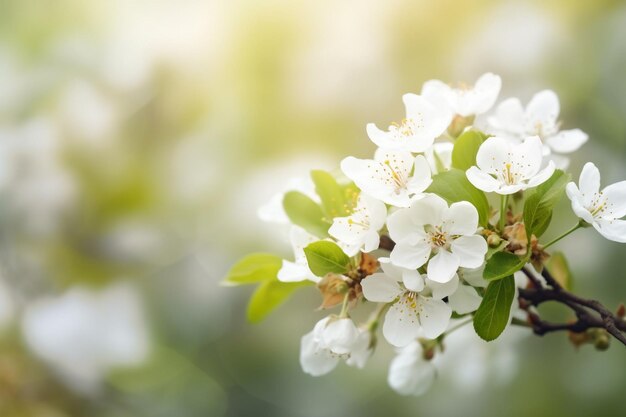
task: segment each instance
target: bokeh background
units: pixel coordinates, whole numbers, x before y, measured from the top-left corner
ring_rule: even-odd
[[[591,138],[570,164],[575,176],[588,159],[600,166],[605,184],[626,178],[626,5],[623,1],[367,0],[315,1],[1,0],[0,13],[0,415],[56,417],[283,416],[554,416],[623,415],[626,355],[619,345],[600,353],[587,346],[576,351],[561,333],[540,338],[512,331],[493,344],[478,344],[471,334],[459,332],[442,362],[439,381],[425,397],[399,397],[385,383],[392,350],[383,346],[363,371],[342,366],[330,375],[315,379],[302,373],[298,363],[299,340],[324,313],[315,310],[320,300],[312,287],[302,291],[258,326],[245,322],[245,305],[252,288],[224,288],[218,284],[235,260],[250,251],[273,251],[289,257],[284,230],[260,222],[255,211],[294,176],[306,176],[311,168],[334,169],[344,156],[368,157],[375,149],[364,134],[367,121],[385,124],[402,116],[401,94],[418,91],[427,78],[473,82],[482,72],[493,71],[503,76],[502,98],[517,95],[526,103],[535,91],[550,87],[560,95],[564,127],[585,129]],[[589,229],[558,245],[568,253],[577,291],[614,307],[626,298],[625,246],[603,240]],[[546,237],[555,236],[575,221],[564,201]]]

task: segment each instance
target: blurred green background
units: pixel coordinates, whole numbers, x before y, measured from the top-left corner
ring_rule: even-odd
[[[600,167],[605,185],[626,177],[626,3],[620,0],[566,1],[423,0],[419,1],[168,1],[0,0],[0,416],[129,416],[455,416],[623,416],[626,356],[620,345],[599,353],[587,346],[576,351],[561,333],[539,338],[515,332],[492,344],[481,344],[462,332],[443,361],[438,382],[425,397],[399,397],[386,384],[386,372],[394,352],[383,344],[363,372],[343,366],[322,379],[302,374],[298,362],[299,340],[324,313],[314,311],[320,301],[314,289],[303,290],[258,326],[245,323],[245,305],[252,288],[224,288],[218,284],[234,260],[250,251],[275,251],[289,257],[284,231],[260,222],[255,211],[294,176],[306,176],[311,168],[334,169],[344,156],[368,157],[375,149],[364,134],[366,122],[386,123],[402,115],[401,94],[418,91],[427,78],[472,81],[488,70],[503,76],[502,98],[517,95],[525,102],[539,89],[552,88],[560,95],[564,127],[586,130],[591,140],[575,155],[570,168],[576,177],[583,163],[591,159]],[[561,243],[575,273],[575,291],[614,306],[626,299],[625,246],[606,241],[588,229]],[[546,237],[555,236],[575,221],[565,200]]]

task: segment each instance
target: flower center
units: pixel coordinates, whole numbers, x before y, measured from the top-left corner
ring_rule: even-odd
[[[395,133],[397,138],[405,138],[413,136],[414,132],[415,124],[414,120],[411,118],[405,118],[399,124],[395,122],[391,124],[391,130]]]
[[[394,181],[396,188],[396,195],[401,191],[399,190],[406,188],[406,179],[399,170],[399,167],[396,166],[395,169],[390,160],[385,160],[384,163],[389,170],[393,181]]]
[[[593,217],[600,215],[600,216],[604,214],[608,208],[609,204],[604,196],[602,191],[594,194],[593,198],[589,207],[587,208],[590,212]]]
[[[497,170],[497,175],[501,181],[508,185],[514,185],[518,183],[521,178],[521,174],[517,171],[518,166],[512,162],[508,161],[509,162],[504,162],[502,168],[499,170]]]
[[[436,226],[431,228],[428,232],[429,239],[432,246],[438,248],[445,247],[448,242],[448,237],[447,233],[443,231],[440,227]]]

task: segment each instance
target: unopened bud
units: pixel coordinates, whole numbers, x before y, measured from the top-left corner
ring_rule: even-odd
[[[459,136],[464,131],[466,127],[470,126],[474,121],[474,115],[463,117],[465,116],[455,115],[451,123],[448,128],[448,132],[451,136],[455,138]]]
[[[490,247],[496,247],[500,244],[502,240],[501,237],[496,234],[490,234],[487,239],[487,242]]]
[[[619,305],[617,309],[616,314],[618,317],[623,319],[626,315],[626,308],[624,304],[623,303]]]
[[[603,332],[596,337],[594,341],[594,345],[596,349],[600,351],[604,351],[608,349],[610,345],[610,339],[606,332]]]
[[[568,331],[568,337],[571,343],[576,347],[578,347],[589,342],[591,340],[590,339],[589,335],[585,332],[580,332],[578,333],[570,331],[569,333]]]
[[[433,359],[435,355],[435,351],[434,347],[432,347],[423,351],[423,358],[428,361],[429,361]]]

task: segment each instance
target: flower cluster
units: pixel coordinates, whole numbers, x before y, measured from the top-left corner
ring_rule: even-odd
[[[544,243],[542,236],[550,223],[553,208],[565,191],[579,220],[564,236],[581,227],[592,226],[607,239],[626,243],[626,180],[600,190],[600,172],[591,162],[584,166],[578,185],[569,181],[567,154],[579,149],[589,138],[580,129],[560,130],[558,97],[551,91],[540,91],[524,107],[517,98],[505,99],[493,109],[500,92],[501,78],[490,73],[481,76],[473,86],[452,87],[436,79],[425,83],[420,94],[404,94],[405,116],[384,130],[369,122],[365,131],[377,148],[372,159],[349,156],[340,162],[342,176],[313,170],[312,185],[305,190],[294,189],[274,198],[275,213],[265,205],[262,218],[289,220],[294,257],[290,261],[259,253],[236,264],[226,281],[232,284],[261,283],[248,312],[251,320],[259,320],[294,289],[314,283],[322,294],[322,310],[341,306],[340,310],[319,320],[312,331],[302,337],[300,360],[304,372],[316,376],[331,372],[343,359],[349,366],[363,367],[375,349],[380,321],[384,339],[399,350],[389,369],[389,385],[400,394],[424,394],[436,376],[432,358],[443,355],[446,336],[461,326],[472,323],[478,336],[487,341],[495,340],[515,320],[525,322],[531,313],[517,302],[517,288],[526,286],[527,274],[541,271],[550,255],[545,250],[559,239]],[[352,311],[358,308],[370,311],[370,318],[359,324],[352,319]]]

